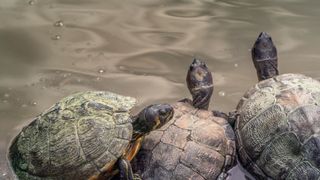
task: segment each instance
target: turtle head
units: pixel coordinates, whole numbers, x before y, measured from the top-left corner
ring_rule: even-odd
[[[265,32],[261,32],[254,44],[252,49],[251,51],[252,55],[252,59],[257,72],[257,74],[259,81],[274,77],[275,76],[279,74],[278,69],[278,65],[277,60],[278,62],[277,55],[277,51],[275,45],[274,45],[271,37]]]
[[[158,129],[168,122],[168,121],[172,119],[174,112],[173,108],[171,105],[167,104],[155,104],[149,106],[145,108],[134,118],[133,125],[133,129],[134,133],[140,135],[140,136],[145,135],[152,131],[153,130]]]
[[[187,85],[190,92],[193,98],[193,102],[192,103],[195,108],[203,109],[207,110],[209,106],[210,99],[212,95],[213,91],[213,84],[212,75],[205,63],[197,59],[194,59],[189,68],[186,79]]]

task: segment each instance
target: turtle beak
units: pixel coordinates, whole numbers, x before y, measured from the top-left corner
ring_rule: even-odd
[[[251,51],[252,59],[257,72],[257,74],[259,81],[274,77],[275,76],[279,74],[278,70],[278,66],[277,51],[275,46],[273,43],[271,36],[270,36],[265,32],[261,32],[255,42]]]
[[[261,32],[258,37],[259,39],[263,39],[270,38],[270,35],[269,37],[268,33],[265,32]]]

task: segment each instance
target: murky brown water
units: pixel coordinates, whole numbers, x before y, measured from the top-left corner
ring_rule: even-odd
[[[6,151],[10,141],[24,124],[63,97],[77,91],[90,90],[106,90],[137,97],[141,106],[156,102],[173,102],[189,96],[185,83],[186,70],[193,57],[204,59],[214,73],[215,89],[211,107],[218,110],[229,111],[235,107],[238,100],[245,90],[257,81],[251,60],[249,50],[260,31],[266,31],[271,34],[278,48],[281,72],[299,72],[316,78],[320,78],[320,48],[320,29],[319,12],[320,1],[312,0],[305,2],[297,0],[285,0],[281,1],[271,0],[123,0],[32,0],[1,0],[0,5],[0,149],[0,179],[10,179],[6,159]],[[243,179],[242,173],[236,168],[231,179]]]

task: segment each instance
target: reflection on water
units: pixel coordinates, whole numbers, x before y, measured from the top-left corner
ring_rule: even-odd
[[[91,0],[2,0],[0,4],[0,116],[0,179],[7,179],[11,177],[6,160],[6,150],[10,141],[24,124],[28,123],[35,116],[63,97],[77,91],[90,90],[108,90],[137,97],[141,106],[154,102],[173,102],[189,95],[184,83],[187,67],[194,57],[204,59],[213,72],[215,84],[215,93],[211,103],[211,108],[226,111],[232,110],[245,90],[257,81],[250,58],[249,51],[259,31],[267,31],[272,35],[278,48],[281,72],[299,72],[320,79],[320,73],[317,69],[320,65],[318,48],[319,42],[319,1],[311,0],[306,3],[296,0],[277,1],[273,0],[239,0],[153,0],[120,1],[114,0],[105,1]],[[236,167],[230,179],[244,179],[242,172]]]

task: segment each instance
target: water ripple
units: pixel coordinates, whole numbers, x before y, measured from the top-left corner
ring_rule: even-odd
[[[137,97],[141,104],[146,104],[157,101],[162,101],[160,102],[169,101],[175,101],[177,97],[181,96],[181,91],[184,87],[181,84],[170,81],[165,78],[157,76],[151,75],[137,75],[124,73],[111,73],[106,72],[105,74],[101,75],[86,72],[80,72],[72,70],[51,69],[47,69],[43,71],[43,76],[44,80],[38,83],[43,83],[48,87],[57,87],[61,90],[71,92],[82,91],[90,89],[93,90],[103,90],[115,92],[126,95]],[[155,95],[154,89],[160,90]],[[100,79],[96,81],[96,77],[100,77]],[[65,77],[64,74],[69,74]]]
[[[28,5],[29,0],[2,0],[0,7],[0,55],[1,74],[0,85],[0,113],[2,118],[0,122],[0,180],[5,160],[4,155],[9,141],[18,130],[12,129],[15,125],[25,122],[63,97],[77,91],[94,90],[109,90],[122,94],[137,97],[142,106],[150,103],[161,102],[172,102],[185,97],[190,97],[185,82],[186,71],[193,57],[203,59],[213,73],[215,88],[211,109],[230,111],[235,107],[243,92],[257,82],[256,73],[252,63],[249,50],[260,31],[266,31],[271,34],[278,49],[281,72],[302,72],[317,78],[320,74],[317,70],[319,66],[318,47],[320,40],[318,33],[320,29],[318,23],[320,1],[311,1],[305,4],[300,0],[286,0],[282,1],[270,0],[187,0],[144,0],[128,1],[110,0],[106,1],[96,0],[52,0],[48,1],[36,0],[32,6]],[[57,35],[62,37],[57,41],[50,40]],[[242,179],[238,173],[232,179]],[[6,88],[11,87],[15,89],[10,91]]]
[[[182,32],[170,32],[155,30],[142,30],[140,31],[132,32],[133,37],[138,38],[138,40],[149,44],[152,45],[174,45],[179,42],[184,40],[186,36],[186,34]]]
[[[125,58],[119,61],[116,66],[118,67],[119,71],[124,72],[136,74],[147,74],[161,76],[168,78],[177,82],[184,82],[185,78],[185,75],[189,65],[192,60],[192,56],[174,51],[144,51],[146,52],[141,52],[135,55],[131,55],[129,58]]]
[[[190,9],[192,8],[187,9],[183,7],[183,8],[168,9],[164,11],[164,14],[168,16],[180,18],[186,18],[190,20],[193,19],[202,19],[207,17],[205,16],[210,16],[214,15],[210,12],[213,12],[208,10],[202,9],[198,9],[194,8]]]

